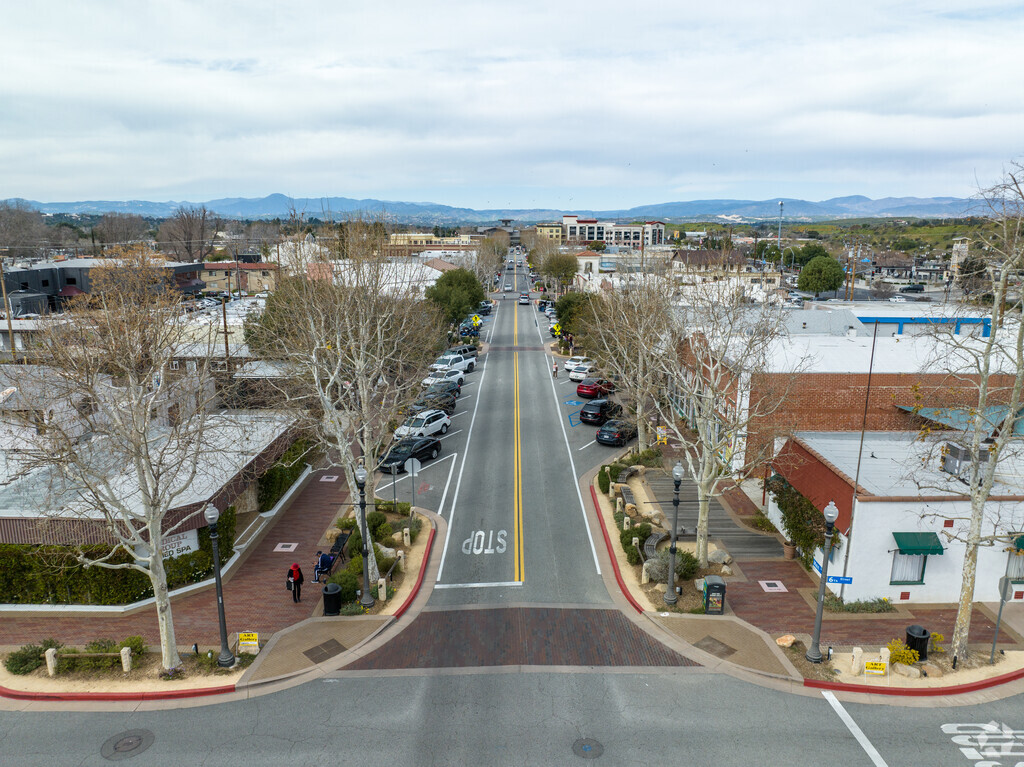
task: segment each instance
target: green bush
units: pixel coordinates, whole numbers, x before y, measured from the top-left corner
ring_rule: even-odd
[[[378,561],[378,568],[382,576],[388,573],[397,560],[397,558],[389,557],[380,557]]]
[[[358,601],[353,601],[342,604],[339,611],[339,616],[353,616],[365,614],[365,611]]]
[[[53,639],[46,639],[38,644],[24,645],[7,656],[4,662],[4,666],[9,673],[16,675],[26,675],[39,668],[45,664],[44,651],[53,648],[60,649],[62,644]]]
[[[347,570],[338,572],[331,576],[328,582],[337,584],[341,588],[340,596],[342,602],[350,602],[356,599],[356,593],[359,587],[359,576]]]
[[[120,642],[119,648],[129,647],[131,650],[133,657],[138,657],[144,654],[148,651],[148,647],[145,643],[144,639],[141,636],[136,635],[127,637]]]
[[[618,479],[622,471],[627,467],[617,462],[606,467],[610,482],[614,483],[618,482]]]
[[[413,517],[407,520],[403,520],[402,525],[410,529],[410,541],[414,543],[422,527],[422,518],[418,517]]]
[[[335,526],[342,530],[353,530],[357,525],[357,520],[353,517],[346,517],[336,521]]]
[[[856,613],[881,613],[894,612],[896,608],[888,599],[883,597],[869,600],[857,600],[846,603],[838,596],[825,592],[824,610],[831,612]]]
[[[661,467],[663,464],[663,457],[660,448],[654,447],[645,450],[629,454],[622,461],[627,465],[640,465],[653,468]]]
[[[597,475],[597,480],[599,488],[603,494],[608,495],[611,481],[606,466],[602,466]]]
[[[626,555],[628,563],[632,565],[637,565],[641,564],[641,558],[640,554],[632,544],[632,539],[635,537],[639,538],[641,548],[651,533],[651,525],[648,523],[641,523],[620,532],[620,543]]]
[[[618,529],[622,531],[625,513],[621,511],[614,511],[613,516],[614,520]]]
[[[354,551],[351,554],[349,561],[343,571],[361,577],[362,573],[362,555]]]
[[[814,551],[824,547],[825,523],[823,514],[804,496],[779,475],[773,475],[765,484],[773,496],[781,514],[785,537],[800,549],[799,559],[806,569],[810,570]],[[840,540],[838,536],[832,536],[832,549],[840,548]]]
[[[366,519],[366,526],[371,538],[375,540],[379,540],[378,529],[387,522],[387,517],[383,512],[377,511],[367,512]]]
[[[302,459],[309,454],[309,446],[305,440],[299,439],[294,442],[274,465],[257,480],[257,491],[259,511],[264,512],[270,510],[295,482],[305,469],[305,464]]]
[[[696,576],[699,568],[699,563],[695,556],[688,552],[677,550],[676,555],[675,569],[677,582],[691,580]],[[669,559],[670,553],[668,549],[662,549],[657,552],[656,557],[651,560],[648,571],[652,579],[658,582],[668,582]]]
[[[83,658],[75,659],[75,670],[109,670],[120,667],[120,656],[110,656],[108,657]],[[116,641],[111,639],[100,639],[88,642],[85,646],[84,653],[119,653],[120,647]]]
[[[411,508],[410,502],[398,502],[397,508],[393,501],[387,501],[377,500],[374,505],[376,510],[385,513],[396,513],[405,516],[409,516]]]
[[[386,522],[377,528],[375,535],[375,540],[382,541],[382,542],[390,540],[394,533],[394,531],[390,523]]]
[[[766,532],[771,533],[777,532],[777,529],[771,521],[762,511],[758,510],[750,519],[750,525],[756,529]]]
[[[356,556],[361,554],[362,548],[362,536],[360,526],[357,526],[351,529],[351,533],[347,543],[349,555],[354,558]]]

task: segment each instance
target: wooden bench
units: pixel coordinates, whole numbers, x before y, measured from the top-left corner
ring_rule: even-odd
[[[628,486],[624,485],[620,485],[620,490],[624,504],[628,506],[630,504],[636,505],[635,497],[631,489]]]
[[[656,556],[657,547],[661,542],[669,537],[668,532],[653,532],[646,540],[643,545],[644,558],[648,560]]]
[[[343,561],[348,558],[345,552],[346,545],[351,535],[351,530],[345,530],[340,533],[331,548],[329,552],[332,557],[331,565],[325,570],[321,571],[321,576],[322,580],[326,580],[335,570],[339,562]]]

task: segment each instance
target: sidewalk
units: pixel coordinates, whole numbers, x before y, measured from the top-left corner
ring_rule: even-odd
[[[320,538],[347,499],[346,487],[342,481],[322,482],[322,478],[331,472],[317,471],[237,569],[223,585],[226,621],[229,634],[252,631],[260,633],[261,641],[284,628],[311,617],[318,606],[320,584],[312,583],[313,563]],[[52,637],[68,645],[82,645],[94,639],[107,638],[118,640],[131,635],[141,635],[152,648],[160,646],[155,607],[150,607],[138,612],[114,617],[60,613],[53,615],[14,616],[5,615],[0,623],[0,644],[15,647]],[[172,610],[177,643],[183,651],[194,643],[202,647],[219,647],[220,642],[215,590],[211,587],[203,591],[172,599]],[[303,568],[305,579],[301,602],[295,604],[285,586],[286,571],[294,561]],[[295,551],[279,552],[273,550],[280,543],[296,543]]]

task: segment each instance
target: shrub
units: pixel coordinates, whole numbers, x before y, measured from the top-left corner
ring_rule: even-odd
[[[651,525],[647,522],[634,525],[630,530],[622,530],[620,533],[620,542],[625,553],[629,564],[638,566],[641,562],[641,558],[640,554],[632,544],[632,539],[635,537],[639,538],[641,547],[651,532]]]
[[[375,509],[380,512],[396,514],[405,516],[409,516],[411,508],[410,502],[398,502],[397,508],[393,501],[387,501],[377,500],[375,503]]]
[[[677,581],[692,580],[696,575],[699,568],[699,563],[695,556],[686,551],[677,550],[675,568]],[[656,557],[652,558],[648,567],[648,571],[652,579],[658,582],[668,582],[669,557],[670,553],[668,549],[658,550]]]
[[[385,557],[381,556],[378,560],[378,564],[379,570],[382,576],[388,573],[398,559],[394,557]]]
[[[340,595],[342,602],[350,602],[356,599],[356,593],[359,587],[359,580],[357,575],[346,570],[333,574],[328,582],[337,584],[341,590]]]
[[[422,519],[419,517],[412,517],[407,521],[403,521],[402,525],[410,530],[410,541],[414,543],[420,531],[422,526]]]
[[[394,531],[390,523],[385,522],[376,529],[375,539],[382,542],[388,541],[392,538]]]
[[[362,556],[358,553],[353,553],[348,563],[342,572],[348,572],[360,578],[362,574]]]
[[[886,645],[890,652],[890,663],[901,663],[905,665],[912,665],[918,662],[919,658],[918,651],[908,648],[902,639],[894,639]]]
[[[629,454],[623,461],[627,465],[641,465],[646,467],[655,468],[663,466],[663,458],[660,448],[653,447],[646,450]]]
[[[625,513],[621,511],[614,511],[613,515],[616,525],[619,530],[623,530],[623,524],[625,517]]]
[[[270,510],[295,482],[305,469],[305,464],[302,459],[309,453],[309,446],[305,440],[299,438],[284,453],[278,461],[257,480],[257,491],[259,511],[264,512]]]
[[[115,656],[101,657],[72,659],[75,663],[75,670],[109,670],[120,666],[120,658]],[[119,653],[120,647],[118,643],[111,639],[99,639],[88,642],[85,646],[84,653]]]
[[[378,531],[381,525],[387,523],[387,517],[383,512],[377,511],[367,512],[366,519],[366,526],[371,538],[379,540]]]
[[[825,610],[831,612],[854,613],[881,613],[894,612],[895,608],[888,599],[883,597],[869,600],[857,600],[849,602],[845,602],[837,596],[826,592],[824,606]]]
[[[9,654],[3,664],[9,673],[16,675],[26,675],[43,666],[45,662],[44,651],[51,648],[61,649],[62,644],[53,639],[47,639],[38,644],[28,644]]]
[[[355,528],[357,524],[357,520],[353,517],[346,517],[336,521],[335,525],[341,530],[351,530]]]
[[[627,467],[624,465],[617,462],[606,467],[609,478],[612,483],[616,483],[621,473]]]
[[[944,641],[945,638],[943,634],[935,632],[930,633],[929,648],[929,652],[934,653],[945,653],[946,649],[939,644]]]
[[[800,560],[806,569],[810,569],[814,550],[824,547],[825,523],[823,514],[804,496],[779,475],[775,475],[766,482],[767,489],[772,493],[781,513],[785,536],[800,549]],[[832,549],[840,548],[840,538],[835,534],[832,539]]]
[[[606,495],[609,493],[610,485],[611,480],[606,466],[602,466],[597,475],[597,480],[600,491]]]
[[[350,616],[361,615],[365,613],[365,611],[359,602],[355,601],[350,601],[352,602],[345,603],[340,606],[339,613],[340,616]]]
[[[361,554],[362,546],[362,540],[361,527],[357,526],[351,529],[351,534],[346,545],[347,545],[349,554],[354,559],[357,554]]]
[[[133,657],[137,657],[146,653],[148,649],[143,638],[137,635],[127,637],[121,641],[119,648],[129,647],[131,650]]]
[[[774,533],[778,530],[771,521],[762,511],[758,510],[750,520],[751,526],[759,530],[770,533]]]

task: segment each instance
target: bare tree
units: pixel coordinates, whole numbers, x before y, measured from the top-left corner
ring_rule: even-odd
[[[478,246],[476,263],[473,270],[478,279],[489,285],[493,277],[501,268],[508,255],[509,241],[509,235],[502,231],[483,239]]]
[[[877,299],[887,299],[895,293],[893,285],[883,279],[880,278],[873,281],[870,288],[871,296]]]
[[[164,669],[180,665],[161,545],[166,536],[184,528],[203,508],[187,506],[198,488],[213,486],[210,464],[244,439],[238,432],[226,437],[227,417],[211,414],[216,397],[210,360],[216,341],[213,333],[202,339],[186,323],[165,270],[137,251],[122,251],[117,258],[91,271],[92,292],[73,298],[65,313],[48,318],[36,344],[43,366],[18,366],[10,383],[38,401],[27,410],[39,414],[35,429],[25,429],[27,445],[22,454],[24,469],[37,469],[52,477],[45,504],[50,540],[75,545],[87,541],[113,544],[106,556],[78,545],[76,558],[87,566],[141,571],[150,579],[155,599]],[[171,362],[186,349],[201,348],[194,371],[175,372]],[[53,408],[62,406],[76,417],[53,417]],[[69,520],[76,522],[73,534],[61,535]]]
[[[39,255],[46,240],[46,228],[40,213],[21,201],[9,202],[0,202],[0,254],[20,258]]]
[[[968,656],[968,639],[974,599],[979,548],[1007,544],[1021,534],[1022,521],[1018,510],[990,501],[993,489],[1008,462],[1024,455],[1024,445],[1014,436],[1022,417],[1022,390],[1024,386],[1024,322],[1021,318],[1022,302],[1020,288],[1014,285],[1024,267],[1024,165],[1016,163],[998,184],[981,193],[988,208],[991,227],[981,227],[980,265],[974,269],[976,282],[981,274],[989,275],[987,285],[978,289],[991,292],[993,299],[989,313],[991,332],[987,338],[947,331],[937,333],[937,360],[956,380],[969,399],[967,426],[962,430],[943,431],[940,435],[923,434],[932,454],[925,458],[932,465],[937,465],[947,444],[955,445],[961,457],[961,486],[970,503],[970,517],[960,520],[960,527],[943,528],[943,535],[966,546],[957,616],[949,651],[963,660]]]
[[[414,283],[400,265],[384,258],[387,233],[373,222],[355,221],[346,224],[340,259],[325,259],[320,251],[297,252],[290,277],[282,281],[272,295],[266,312],[251,337],[258,348],[283,363],[286,374],[277,384],[278,393],[331,461],[343,470],[353,498],[358,494],[355,471],[361,463],[371,472],[376,469],[407,404],[420,393],[420,381],[444,342],[443,322],[430,302],[415,300]],[[376,558],[369,557],[370,581],[376,581]]]
[[[667,382],[667,396],[655,399],[658,412],[673,437],[681,443],[684,460],[698,491],[697,555],[702,567],[707,566],[709,505],[712,498],[718,496],[734,475],[744,476],[767,460],[772,441],[755,447],[745,440],[750,426],[773,414],[788,394],[803,360],[787,363],[788,370],[778,370],[773,358],[784,332],[783,310],[771,303],[752,304],[744,299],[741,285],[728,279],[720,281],[708,280],[686,286],[679,304],[672,308],[667,336],[660,348],[660,374]]]
[[[213,239],[216,229],[214,218],[204,206],[181,206],[172,217],[164,221],[159,230],[158,241],[171,248],[179,259],[185,262],[202,262],[213,250]]]
[[[148,231],[149,225],[141,216],[125,213],[105,213],[96,227],[97,236],[106,245],[128,245],[137,241]]]

